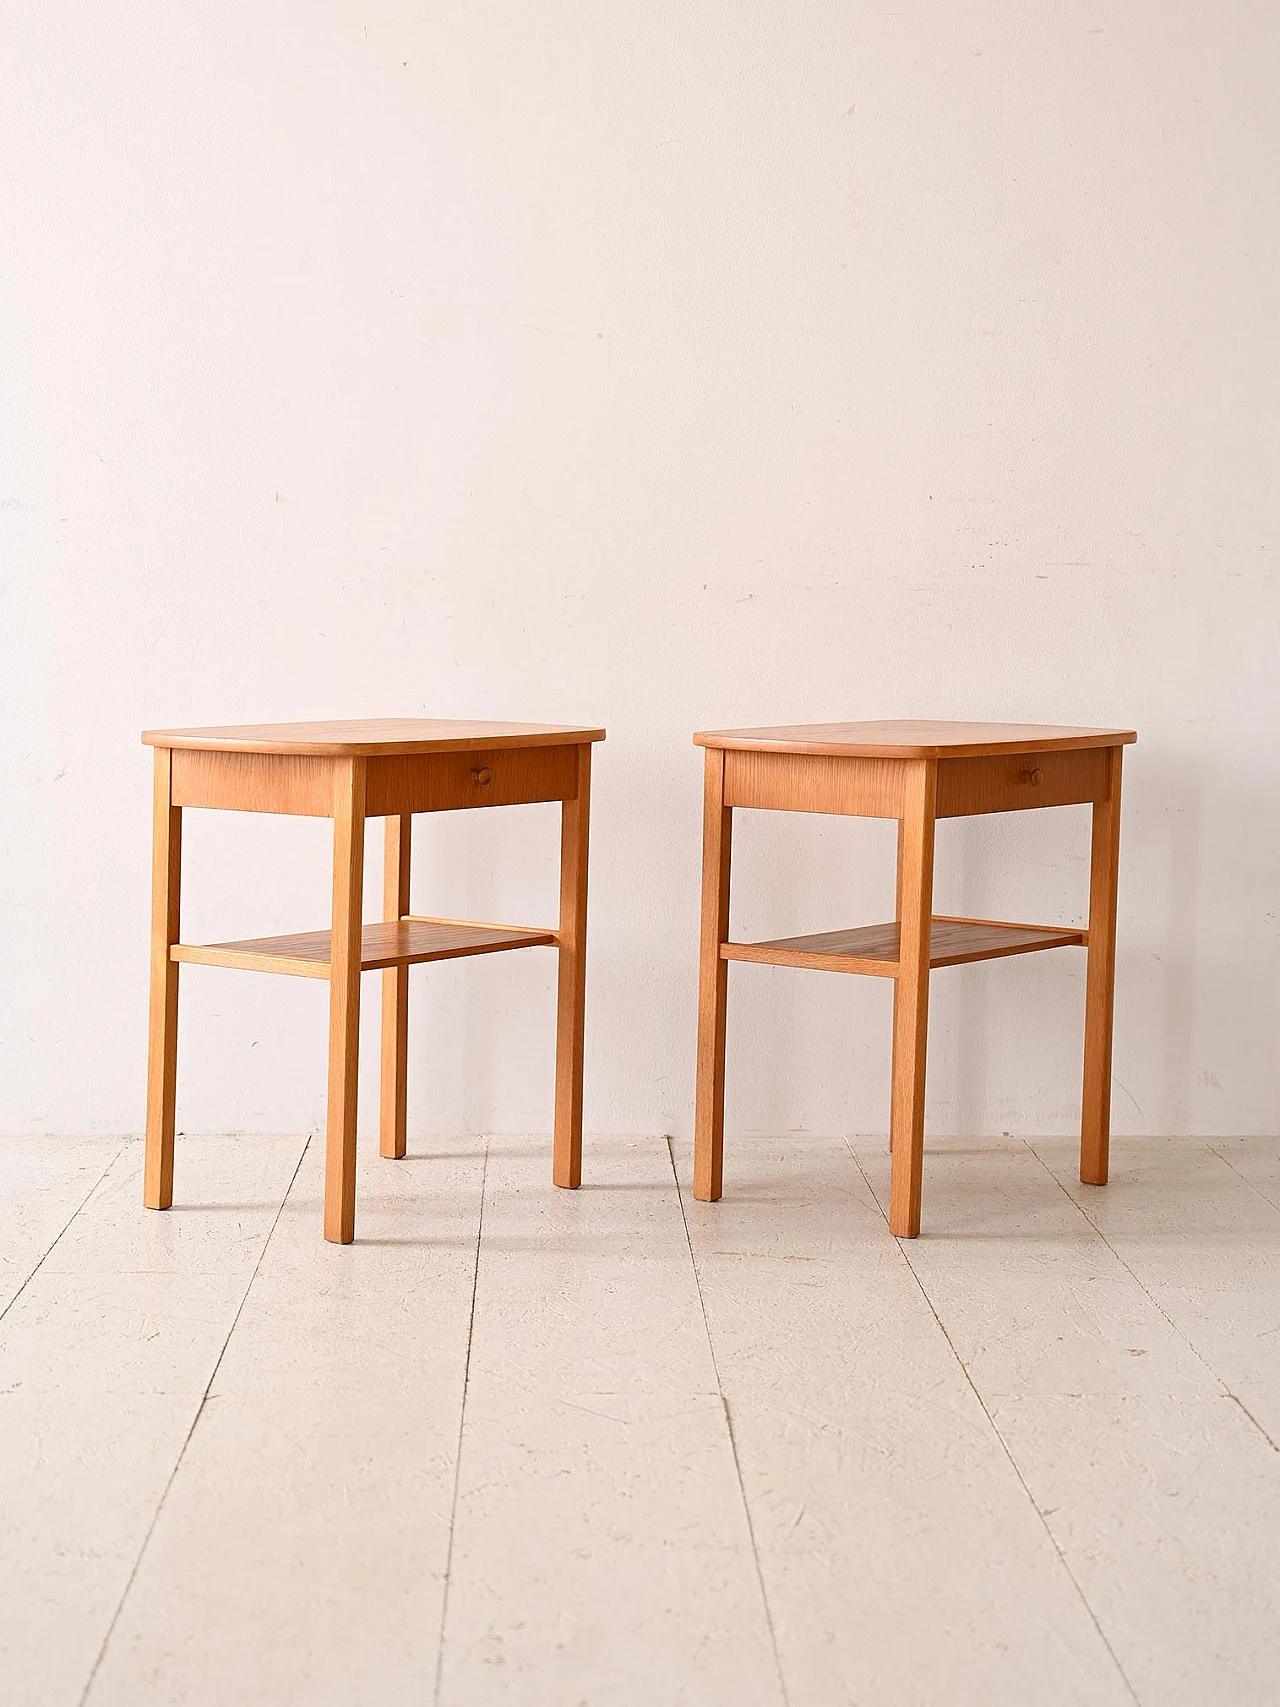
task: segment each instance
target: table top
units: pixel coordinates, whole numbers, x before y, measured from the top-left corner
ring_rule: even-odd
[[[388,718],[284,723],[144,731],[141,740],[151,746],[219,751],[340,757],[418,754],[473,750],[489,750],[581,744],[605,739],[604,728],[463,720]]]
[[[785,753],[816,754],[857,757],[914,758],[969,757],[1013,753],[1107,747],[1136,742],[1136,731],[1032,724],[901,720],[789,725],[695,733],[694,742],[705,747]]]

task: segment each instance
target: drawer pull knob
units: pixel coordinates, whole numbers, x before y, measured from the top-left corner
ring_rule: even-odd
[[[1024,770],[1022,779],[1034,787],[1040,786],[1042,779],[1042,771],[1038,768]]]
[[[470,776],[473,782],[482,787],[488,786],[492,780],[492,771],[487,767],[479,767],[471,770]]]

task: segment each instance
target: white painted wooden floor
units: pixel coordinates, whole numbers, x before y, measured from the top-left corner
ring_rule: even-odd
[[[0,1143],[0,1696],[7,1706],[275,1703],[554,1707],[969,1707],[1275,1704],[1280,1677],[1280,1144],[1264,1141],[1118,1143],[1110,1187],[1080,1187],[1068,1141],[934,1144],[926,1161],[924,1237],[901,1245],[886,1232],[888,1160],[881,1143],[803,1138],[731,1145],[721,1205],[692,1202],[687,1151],[657,1139],[592,1141],[580,1193],[552,1188],[547,1140],[438,1141],[399,1163],[364,1160],[356,1246],[332,1247],[320,1239],[321,1143],[297,1138],[181,1139],[172,1213],[141,1209],[139,1143],[74,1138]]]

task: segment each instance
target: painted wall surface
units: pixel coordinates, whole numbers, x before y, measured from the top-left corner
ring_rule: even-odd
[[[1142,733],[1126,764],[1114,1119],[1120,1132],[1272,1133],[1280,1121],[1274,1036],[1280,995],[1277,508],[1280,10],[1259,0],[1032,6],[1004,0],[911,4],[404,5],[227,0],[215,7],[11,0],[0,16],[0,800],[0,1131],[138,1130],[143,1116],[149,865],[149,726],[389,713],[598,722],[586,1111],[592,1129],[688,1132],[692,1110],[701,762],[695,727],[915,715],[1126,724]],[[937,1132],[1070,1131],[1077,1121],[1084,957],[1064,951],[935,976],[928,1118]],[[729,1128],[884,1131],[888,1115],[889,984],[739,966],[731,970]],[[413,973],[411,1129],[549,1129],[554,956],[533,953]],[[178,1123],[186,1130],[297,1130],[323,1120],[326,987],[195,967],[184,971]],[[764,936],[877,921],[892,907],[892,826],[741,814],[733,928]],[[189,814],[184,935],[206,941],[324,925],[329,881],[326,824]],[[1089,832],[1082,809],[940,828],[937,910],[1058,922],[1082,918]],[[551,918],[556,888],[553,807],[419,822],[414,904],[467,917]],[[366,1048],[373,1047],[377,985],[365,980]]]

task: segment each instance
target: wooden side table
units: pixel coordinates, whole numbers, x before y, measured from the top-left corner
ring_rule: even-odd
[[[1122,748],[1137,739],[1133,731],[1031,725],[890,721],[729,730],[694,735],[706,750],[694,1196],[708,1202],[721,1197],[727,963],[740,960],[894,978],[890,1229],[899,1236],[915,1237],[920,1225],[928,993],[931,968],[1071,945],[1088,947],[1080,1178],[1087,1183],[1105,1184],[1108,1170],[1115,933]],[[732,811],[736,806],[898,819],[897,905],[895,922],[753,944],[728,940]],[[1088,930],[933,916],[934,825],[938,818],[1075,804],[1093,806]]]
[[[346,1244],[354,1238],[360,974],[366,970],[383,970],[380,1151],[389,1158],[405,1155],[408,971],[415,963],[545,945],[559,949],[553,1179],[570,1189],[580,1184],[586,916],[591,744],[605,737],[602,729],[527,724],[395,719],[149,731],[141,739],[155,748],[150,1022],[144,1203],[159,1210],[172,1203],[179,964],[191,962],[329,979],[330,1009],[324,1236]],[[189,806],[333,818],[332,930],[201,946],[179,942],[182,810]],[[415,916],[409,910],[410,819],[416,813],[546,801],[562,802],[560,917],[556,929],[538,929]],[[362,924],[365,819],[385,817],[384,921]]]

